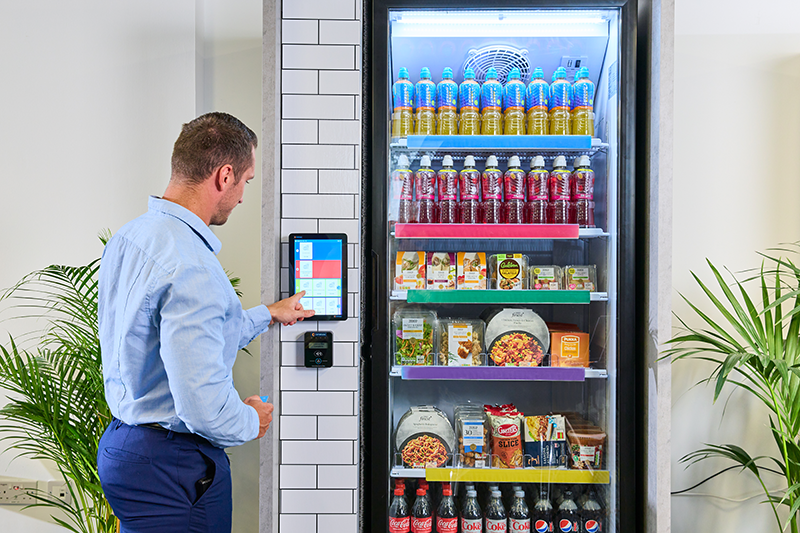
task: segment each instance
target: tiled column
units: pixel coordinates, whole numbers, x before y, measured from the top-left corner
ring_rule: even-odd
[[[358,529],[359,385],[358,349],[359,335],[360,186],[361,0],[283,0],[281,20],[281,48],[280,185],[281,293],[288,297],[288,235],[293,232],[340,232],[348,235],[348,319],[343,322],[309,322],[282,328],[280,335],[279,504],[279,532],[357,533]],[[310,329],[334,331],[334,367],[326,369],[303,368],[302,334]]]

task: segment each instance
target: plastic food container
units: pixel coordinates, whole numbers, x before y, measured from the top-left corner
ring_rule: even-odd
[[[547,326],[540,316],[530,309],[514,308],[506,308],[489,311],[485,316],[486,322],[486,348],[489,364],[497,366],[541,366],[550,345],[550,338]]]
[[[397,252],[394,285],[395,289],[400,290],[424,289],[426,284],[425,263],[425,252]]]
[[[446,318],[439,320],[439,364],[445,366],[485,366],[485,340],[484,322],[479,319],[460,319]]]
[[[395,312],[393,316],[394,344],[394,361],[396,365],[416,366],[433,365],[436,342],[437,322],[436,312],[412,307],[405,307]]]
[[[395,433],[395,446],[401,457],[403,466],[415,468],[441,467],[446,465],[454,449],[455,439],[453,428],[444,412],[432,406],[416,406],[410,408],[399,420]]]
[[[482,252],[459,252],[457,255],[457,289],[486,289],[486,272],[487,274],[486,254]]]
[[[571,468],[575,469],[590,470],[598,470],[602,469],[603,463],[603,451],[606,439],[606,433],[599,428],[574,429],[567,431],[567,439],[570,447],[571,463]]]
[[[529,267],[529,288],[533,290],[563,290],[563,270],[560,266],[554,265],[538,265]]]
[[[455,406],[455,429],[457,445],[454,463],[456,467],[473,468],[484,468],[488,466],[489,452],[489,437],[486,422],[486,416],[481,406],[468,404]]]
[[[491,288],[502,290],[522,290],[528,288],[528,257],[517,252],[512,254],[498,254],[490,256],[489,261],[489,268],[491,279]]]
[[[567,265],[564,270],[565,278],[565,290],[580,290],[597,291],[597,286],[596,265]]]
[[[456,288],[456,254],[449,252],[427,252],[427,288],[430,290],[447,290]]]

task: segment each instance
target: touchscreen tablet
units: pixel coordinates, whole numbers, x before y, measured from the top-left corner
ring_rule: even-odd
[[[316,310],[315,316],[307,320],[345,320],[347,316],[347,236],[343,234],[290,234],[290,291],[292,295],[305,290],[305,295],[300,301],[304,308]]]

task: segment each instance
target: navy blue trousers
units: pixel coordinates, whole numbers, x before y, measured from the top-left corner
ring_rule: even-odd
[[[127,425],[115,419],[106,430],[99,443],[98,456],[98,470],[104,492],[115,514],[121,520],[121,533],[230,533],[232,516],[232,486],[229,461],[223,449],[218,448],[196,435],[163,431],[153,428]],[[214,478],[210,486],[198,499],[197,481],[207,477]]]

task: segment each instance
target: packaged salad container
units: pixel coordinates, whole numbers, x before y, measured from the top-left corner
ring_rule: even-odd
[[[481,366],[485,364],[484,338],[484,322],[479,319],[460,319],[444,318],[439,320],[439,364],[445,366]]]
[[[451,252],[427,252],[427,288],[430,290],[447,290],[456,288],[456,254]]]
[[[530,277],[529,287],[534,290],[563,290],[563,269],[556,265],[536,265],[529,268],[529,279]]]
[[[517,252],[512,254],[498,254],[490,256],[489,261],[489,268],[491,279],[491,288],[503,290],[520,290],[528,288],[528,257]]]
[[[580,290],[597,291],[596,265],[569,265],[565,267],[565,289],[570,290]]]
[[[395,312],[393,316],[394,344],[394,364],[400,365],[415,366],[433,365],[436,342],[437,322],[437,316],[435,312],[413,307],[405,307]]]

